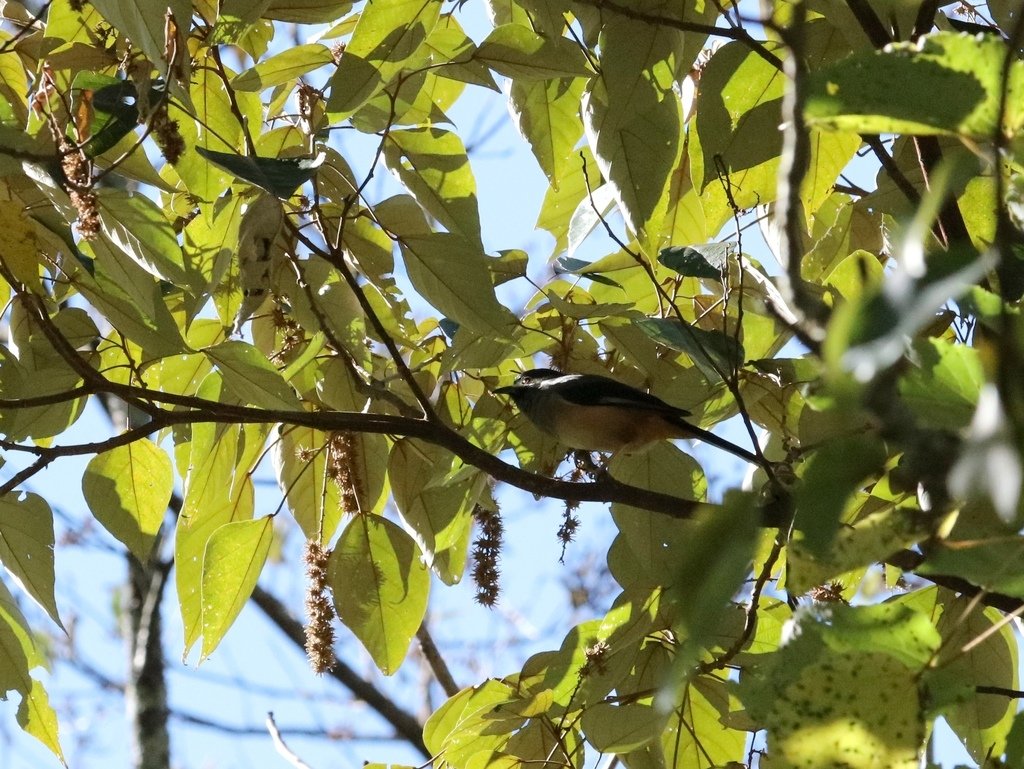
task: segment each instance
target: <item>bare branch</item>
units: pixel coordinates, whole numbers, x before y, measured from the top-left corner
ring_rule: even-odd
[[[452,697],[459,692],[460,688],[455,681],[447,665],[435,643],[424,620],[417,631],[416,636],[420,643],[421,650],[437,680],[448,697]]]
[[[327,673],[369,706],[394,727],[398,735],[408,742],[425,757],[431,757],[422,739],[422,726],[413,715],[404,710],[372,684],[361,677],[340,659]],[[305,635],[303,626],[278,599],[257,585],[251,599],[277,627],[304,653]]]

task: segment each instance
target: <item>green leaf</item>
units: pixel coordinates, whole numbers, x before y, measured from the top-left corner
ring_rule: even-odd
[[[777,129],[781,122],[781,104],[785,80],[781,72],[742,43],[736,42],[719,47],[702,72],[695,122],[696,131],[699,135],[703,170],[702,178],[695,177],[694,182],[699,193],[704,193],[709,184],[719,186],[718,175],[721,167],[728,176],[729,187],[736,204],[741,208],[763,205],[775,198],[778,165],[782,147],[781,132]]]
[[[67,766],[59,741],[59,728],[57,715],[49,701],[48,693],[40,681],[32,679],[31,689],[22,695],[16,717],[18,723],[25,732],[38,740],[52,752],[63,765]]]
[[[464,689],[449,699],[428,718],[423,730],[424,743],[432,755],[444,755],[453,766],[462,766],[472,755],[482,751],[499,750],[508,742],[510,732],[527,720],[518,714],[505,712],[500,706],[516,699],[516,691],[509,683],[491,678],[478,686]]]
[[[262,14],[265,18],[292,23],[305,24],[327,23],[339,19],[352,9],[352,0],[271,0]]]
[[[188,192],[202,201],[215,201],[231,184],[231,176],[209,160],[202,152],[210,151],[233,157],[244,142],[239,121],[234,112],[235,107],[251,125],[260,124],[263,119],[263,110],[258,94],[234,91],[233,96],[228,92],[228,86],[213,67],[200,67],[193,73],[189,96],[193,104],[202,105],[202,127],[197,123],[196,116],[172,99],[168,107],[169,117],[177,121],[187,149],[172,169],[184,184]]]
[[[667,267],[686,277],[706,278],[721,282],[727,274],[729,260],[735,253],[735,243],[710,243],[697,246],[674,246],[663,249],[659,255],[658,260]]]
[[[379,508],[386,499],[388,442],[383,435],[365,433],[331,434],[302,426],[291,426],[283,430],[273,449],[274,466],[278,483],[286,497],[289,508],[306,537],[325,545],[333,538],[343,513],[379,513]],[[356,510],[342,509],[343,498],[338,485],[337,474],[342,467],[350,481],[357,506]],[[329,400],[332,408],[349,411],[360,411],[364,405],[355,406],[351,401],[341,404],[337,394],[342,388],[332,390]],[[329,374],[341,374],[335,366]]]
[[[91,242],[83,241],[79,243],[84,259],[66,261],[65,266],[74,285],[119,333],[140,346],[150,358],[159,358],[183,352],[186,346],[174,318],[164,302],[159,282],[135,260],[101,237]]]
[[[921,39],[920,43],[891,44],[883,51],[857,53],[811,74],[805,111],[808,123],[863,133],[953,134],[987,141],[1000,129],[1011,135],[1024,126],[1024,65],[1017,60],[1010,65],[1004,125],[999,129],[999,106],[1003,80],[1002,72],[1006,54],[1004,43],[997,37],[938,32]]]
[[[617,203],[632,234],[642,233],[658,207],[668,204],[665,195],[669,178],[677,164],[681,150],[682,121],[681,104],[673,88],[675,75],[671,62],[678,42],[674,32],[666,28],[618,19],[607,27],[605,34],[602,71],[590,83],[583,101],[583,115],[588,141],[602,173],[613,186]]]
[[[481,244],[480,223],[475,181],[462,140],[454,133],[436,127],[389,131],[384,148],[384,158],[389,168],[402,182],[425,209],[451,232],[458,234],[474,244]]]
[[[147,560],[168,507],[173,488],[173,469],[168,455],[149,440],[142,439],[98,454],[87,465],[82,482],[82,488],[87,504],[97,520],[141,562]]]
[[[327,433],[310,428],[295,426],[283,430],[273,449],[274,468],[279,486],[284,492],[289,509],[306,538],[325,545],[333,538],[344,511],[341,506],[341,494],[338,486],[328,475]]]
[[[886,458],[885,445],[877,438],[860,435],[852,435],[838,438],[827,443],[812,454],[796,494],[796,514],[794,526],[804,532],[804,543],[812,552],[821,556],[831,544],[848,500],[866,481],[870,475],[880,470]]]
[[[295,46],[264,60],[252,68],[246,70],[235,77],[230,85],[237,90],[246,91],[259,91],[291,81],[332,62],[333,58],[330,49],[321,44],[315,43]]]
[[[218,44],[237,44],[248,52],[253,53],[252,45],[253,39],[245,40],[248,36],[253,34],[259,26],[262,15],[271,0],[257,0],[253,2],[246,0],[220,0],[215,27],[211,36],[211,42]]]
[[[385,675],[391,675],[397,671],[425,614],[430,582],[429,574],[420,559],[418,549],[412,539],[400,528],[385,519],[371,515],[355,516],[344,531],[329,558],[328,577],[339,619],[353,632]]]
[[[181,52],[185,50],[185,32],[188,28],[193,14],[193,3],[189,0],[139,0],[131,2],[124,0],[99,0],[92,4],[119,34],[129,38],[134,46],[141,50],[162,76],[167,76],[165,16],[168,10],[172,12],[179,29],[177,44],[180,64]]]
[[[710,382],[722,381],[722,373],[733,371],[743,363],[745,356],[743,348],[734,337],[717,330],[707,330],[688,324],[684,325],[675,318],[645,318],[636,322],[637,326],[658,343],[686,353]]]
[[[53,514],[45,499],[35,494],[23,494],[9,493],[0,497],[0,562],[7,570],[45,611],[56,624],[63,629],[55,601],[54,540]]]
[[[285,381],[263,353],[250,344],[237,340],[230,340],[205,348],[203,352],[212,360],[224,378],[225,385],[242,403],[269,409],[295,410],[298,404],[295,392]]]
[[[97,191],[99,212],[104,234],[114,245],[152,275],[181,287],[189,286],[189,279],[185,271],[181,249],[176,236],[164,212],[148,198],[140,194],[109,188],[102,188]]]
[[[737,491],[729,491],[721,508],[714,510],[702,510],[690,528],[685,547],[676,553],[676,563],[671,576],[671,593],[680,607],[680,619],[690,644],[702,645],[719,630],[726,605],[736,592],[749,571],[757,536],[757,519],[755,501],[750,494]],[[693,663],[693,658],[676,662],[677,666]]]
[[[66,766],[58,739],[57,719],[42,684],[32,678],[28,671],[44,664],[43,656],[33,637],[24,617],[4,583],[0,580],[0,698],[5,699],[8,692],[14,690],[22,697],[17,714],[18,721],[24,730],[42,742]]]
[[[483,62],[501,74],[517,80],[544,80],[593,74],[580,47],[566,38],[555,36],[541,36],[522,24],[502,24],[491,31],[474,54],[474,59]]]
[[[786,766],[845,767],[849,769],[870,769],[881,766],[893,769],[917,769],[918,753],[924,740],[924,717],[918,685],[920,670],[915,664],[928,656],[916,653],[914,667],[908,667],[888,652],[894,650],[889,632],[867,632],[853,644],[869,650],[872,640],[883,641],[886,651],[837,651],[827,646],[827,638],[835,638],[827,622],[831,614],[826,610],[820,617],[811,612],[803,614],[797,628],[790,635],[792,640],[745,675],[738,692],[751,717],[769,732],[769,751]],[[930,635],[919,618],[903,623],[901,632],[926,634],[925,646],[935,646],[934,631]],[[874,614],[863,625],[870,629],[880,617]]]
[[[453,233],[432,233],[427,235],[408,235],[401,238],[400,244],[410,281],[426,300],[445,315],[481,334],[490,334],[501,339],[509,338],[514,317],[496,300],[486,258],[478,246]]]
[[[834,605],[828,613],[829,624],[820,626],[822,637],[828,646],[838,652],[884,652],[912,669],[924,669],[931,661],[942,643],[941,635],[927,615],[904,604],[889,603],[870,606]]]
[[[901,549],[912,545],[931,535],[921,526],[916,504],[903,507],[885,506],[880,511],[866,515],[855,523],[840,528],[827,552],[815,558],[801,540],[793,541],[788,549],[787,588],[792,594],[801,594],[844,573],[861,569]]]
[[[216,529],[207,543],[203,557],[202,574],[202,631],[203,639],[200,663],[214,651],[249,599],[261,573],[273,540],[273,516],[267,516],[259,519],[227,523]]]
[[[228,522],[252,520],[254,509],[254,488],[252,470],[262,457],[269,430],[268,425],[193,424],[190,429],[191,441],[184,441],[180,451],[188,450],[187,467],[181,473],[184,477],[184,500],[175,531],[175,580],[184,634],[185,656],[202,633],[202,583],[204,550],[212,534]],[[200,397],[216,398],[220,393],[220,378],[216,373],[206,378],[198,393]]]
[[[639,703],[629,703],[618,705],[607,703],[599,703],[583,711],[581,724],[589,743],[603,753],[621,753],[636,750],[661,735],[668,713],[660,712],[650,705]]]
[[[249,182],[282,199],[288,199],[296,189],[314,177],[327,156],[323,152],[313,158],[252,157],[206,149],[197,145],[194,150],[202,157],[229,172],[239,179]]]
[[[392,448],[388,464],[388,473],[392,483],[395,503],[407,527],[411,529],[431,569],[447,584],[455,584],[461,577],[465,567],[472,526],[472,512],[485,482],[482,475],[438,484],[437,479],[445,476],[444,470],[451,465],[451,456],[437,447],[408,439],[396,441]]]
[[[929,548],[927,559],[915,571],[923,575],[941,574],[959,576],[984,589],[1009,595],[1024,597],[1024,540],[1016,536],[963,540],[939,540]]]
[[[556,275],[561,274],[566,274],[585,275],[589,280],[611,286],[620,287],[619,283],[595,270],[593,264],[573,257],[560,257],[554,263],[553,268]]]
[[[899,390],[904,400],[922,422],[940,428],[959,430],[968,426],[974,413],[985,377],[981,356],[977,348],[940,339],[928,338],[913,341],[912,368],[900,379]]]
[[[500,92],[489,69],[484,62],[477,61],[474,57],[477,47],[460,26],[454,14],[446,14],[440,18],[438,23],[427,38],[426,45],[431,50],[431,60],[436,72],[442,77],[488,88],[496,92]]]
[[[390,0],[366,4],[332,78],[327,108],[338,120],[349,116],[391,82],[396,73],[430,56],[425,41],[439,21],[442,0]]]
[[[71,88],[74,99],[72,107],[76,122],[76,128],[84,134],[75,138],[80,143],[84,141],[83,151],[92,158],[102,154],[113,147],[125,136],[138,126],[137,91],[132,82],[92,72],[78,72],[72,82]]]
[[[959,597],[946,599],[937,626],[944,639],[943,650],[926,679],[928,690],[938,704],[955,703],[944,709],[945,719],[977,762],[982,763],[991,755],[1002,755],[1017,710],[1015,701],[1002,695],[977,693],[977,687],[988,686],[1013,690],[1019,688],[1018,643],[1011,623],[1005,623],[1000,612],[990,608],[965,612],[969,598]],[[990,632],[985,639],[964,652],[964,645]],[[998,623],[1001,629],[992,633]]]

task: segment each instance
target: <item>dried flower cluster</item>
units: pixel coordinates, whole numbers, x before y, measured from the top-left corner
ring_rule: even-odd
[[[330,553],[317,542],[308,540],[303,555],[308,581],[305,605],[308,620],[305,629],[305,648],[312,670],[319,675],[331,670],[335,662],[333,649],[334,637],[333,621],[335,614],[333,606],[327,595],[327,566]]]
[[[500,570],[498,565],[503,541],[503,526],[499,512],[486,509],[478,504],[472,513],[479,527],[479,534],[473,544],[473,568],[472,575],[476,589],[475,600],[483,606],[492,607],[496,604],[500,591]]]
[[[580,522],[576,514],[579,507],[579,502],[567,501],[565,507],[562,517],[562,521],[556,535],[562,546],[562,551],[560,557],[560,562],[564,562],[565,551],[569,543],[573,541]]]
[[[92,188],[91,163],[80,149],[74,146],[65,138],[61,137],[59,146],[62,170],[67,181],[66,190],[72,203],[78,214],[76,229],[84,240],[92,240],[99,234],[101,227],[96,195]]]
[[[833,581],[813,588],[809,591],[809,596],[815,601],[823,603],[848,603],[842,594],[844,588],[843,584],[837,581]]]
[[[166,101],[162,101],[157,107],[152,115],[151,122],[154,138],[167,162],[173,165],[177,163],[186,148],[184,140],[180,133],[178,122],[169,117]]]
[[[338,432],[331,435],[327,442],[327,475],[338,487],[342,495],[342,508],[346,513],[361,513],[359,502],[361,494],[361,477],[357,470],[358,445],[353,434],[349,432]]]

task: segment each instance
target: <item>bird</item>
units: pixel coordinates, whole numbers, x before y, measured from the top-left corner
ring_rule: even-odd
[[[536,426],[570,448],[596,452],[631,453],[659,440],[688,438],[701,440],[752,463],[760,462],[755,454],[729,441],[686,421],[692,412],[671,405],[653,395],[603,375],[565,373],[551,368],[537,368],[521,372],[512,385],[495,388],[494,393],[508,395],[524,415]]]

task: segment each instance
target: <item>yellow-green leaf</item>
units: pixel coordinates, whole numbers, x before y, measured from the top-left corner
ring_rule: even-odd
[[[601,702],[587,709],[583,714],[581,724],[591,744],[601,752],[618,753],[635,750],[656,738],[661,732],[668,713],[659,713],[652,705],[639,703],[629,703],[618,705]]]
[[[450,467],[451,455],[436,447],[406,439],[397,442],[392,449],[388,465],[395,501],[405,523],[413,531],[429,565],[446,584],[453,584],[461,578],[465,566],[472,523],[471,513],[481,491],[482,475],[443,483],[435,482],[445,476],[445,468]]]
[[[0,580],[0,699],[5,699],[9,691],[17,691],[22,698],[17,715],[18,721],[24,730],[38,739],[52,751],[64,765],[64,758],[58,741],[56,717],[41,684],[30,676],[30,669],[43,665],[44,661],[24,617],[4,583]]]
[[[591,75],[592,71],[581,48],[569,39],[555,36],[542,36],[523,25],[512,23],[498,26],[485,39],[474,54],[474,59],[485,63],[503,75],[518,79],[544,79]]]
[[[330,112],[339,114],[335,117],[347,117],[387,85],[398,72],[420,58],[427,59],[430,50],[424,45],[427,37],[436,25],[440,14],[441,0],[376,0],[365,5],[360,15],[359,20],[331,81],[331,91],[327,106]]]
[[[423,207],[451,232],[459,234],[474,243],[480,243],[480,221],[474,176],[462,141],[455,133],[439,128],[433,127],[391,131],[387,136],[384,157],[391,171],[396,174]]]
[[[177,238],[164,212],[153,202],[141,194],[114,189],[100,189],[97,194],[99,212],[104,234],[112,243],[152,275],[180,286],[188,286],[182,254]]]
[[[676,165],[681,151],[682,113],[681,103],[674,89],[675,76],[671,65],[676,39],[670,31],[647,25],[620,22],[609,29],[609,55],[615,58],[591,81],[583,100],[583,117],[588,141],[601,171],[613,186],[616,200],[631,231],[639,234],[664,201],[670,176]]]
[[[204,349],[205,353],[211,358],[224,378],[225,386],[243,403],[270,409],[293,410],[297,408],[297,400],[294,390],[289,386],[263,353],[250,344],[237,340],[230,340]]]
[[[35,494],[18,495],[14,492],[0,497],[0,562],[17,580],[58,626],[63,627],[59,617],[54,594],[55,573],[54,568],[54,539],[53,514],[45,499]]]
[[[261,62],[256,66],[241,73],[232,80],[232,85],[235,89],[243,91],[259,91],[293,80],[333,61],[332,53],[326,46],[316,43],[301,45],[287,49]]]
[[[480,333],[502,338],[509,337],[514,319],[510,312],[496,300],[485,255],[478,247],[456,234],[439,232],[426,235],[405,236],[400,242],[410,280],[427,301],[451,319]]]
[[[203,637],[201,661],[206,659],[215,649],[250,597],[265,563],[273,538],[273,518],[269,516],[254,520],[233,522],[223,525],[214,532],[207,543],[203,559],[202,586],[202,631]]]
[[[147,559],[167,509],[173,489],[173,469],[170,459],[165,452],[150,441],[144,439],[100,453],[90,461],[83,476],[82,487],[86,501],[95,518],[141,562]]]
[[[59,740],[59,732],[57,715],[50,703],[48,695],[42,683],[36,679],[32,679],[31,688],[27,693],[23,693],[17,712],[17,721],[23,730],[37,739],[51,751],[63,765],[67,766]]]
[[[579,113],[585,80],[581,78],[560,78],[543,81],[514,80],[509,91],[509,105],[520,132],[528,141],[537,160],[553,188],[558,189],[562,178],[568,174],[571,165],[581,163],[580,159],[572,153],[583,133],[583,125]]]
[[[419,551],[412,539],[398,526],[378,516],[360,515],[353,519],[342,534],[330,557],[328,579],[339,618],[356,636],[368,651],[380,670],[387,676],[395,673],[405,656],[411,640],[422,622],[426,610],[430,581],[429,574],[421,560]]]

